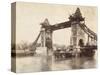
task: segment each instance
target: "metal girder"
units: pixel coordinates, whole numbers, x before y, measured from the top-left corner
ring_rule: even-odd
[[[47,28],[50,28],[53,32],[55,30],[67,28],[71,27],[71,22],[69,21],[65,22],[64,22],[52,25]]]
[[[83,29],[86,34],[88,34],[88,36],[95,39],[96,41],[97,39],[97,34],[95,33],[91,30],[84,24],[80,24],[80,27]]]

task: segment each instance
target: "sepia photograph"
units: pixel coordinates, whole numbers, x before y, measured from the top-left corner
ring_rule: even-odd
[[[98,49],[97,42],[98,38],[97,37],[97,30],[98,20],[97,7],[95,6],[85,6],[58,4],[37,3],[30,2],[15,2],[11,4],[11,71],[14,72],[18,73],[35,72],[54,71],[71,70],[82,69],[86,69],[97,68],[97,57],[98,59],[97,54],[98,56],[97,49]]]

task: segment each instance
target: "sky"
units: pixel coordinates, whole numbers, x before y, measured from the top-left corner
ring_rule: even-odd
[[[21,43],[19,42],[24,41],[29,43],[34,41],[38,35],[40,31],[41,26],[40,23],[44,21],[46,17],[48,19],[50,24],[52,25],[54,24],[63,22],[68,21],[68,19],[69,15],[73,14],[76,10],[78,6],[79,7],[81,11],[83,17],[85,17],[85,22],[87,26],[88,27],[96,33],[97,33],[97,8],[92,6],[83,6],[67,5],[51,4],[32,3],[22,2],[17,2],[16,7],[16,43]],[[53,32],[53,43],[56,44],[54,43],[58,44],[69,45],[70,43],[71,28],[64,28],[66,29],[61,29]]]

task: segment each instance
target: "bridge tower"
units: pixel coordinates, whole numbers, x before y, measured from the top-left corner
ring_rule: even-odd
[[[41,28],[42,33],[41,34],[41,40],[42,46],[45,46],[46,48],[46,55],[44,59],[45,61],[45,63],[48,67],[47,66],[46,70],[52,69],[51,68],[53,57],[52,58],[53,53],[52,40],[52,30],[51,30],[49,22],[47,18],[46,18],[42,24],[41,22],[42,27]]]
[[[83,34],[85,34],[83,30],[81,29],[80,25],[83,21],[84,23],[84,18],[83,18],[79,8],[77,8],[75,13],[71,15],[70,15],[69,19],[71,22],[71,33],[70,44],[75,48],[77,48],[79,46],[83,46],[84,44],[85,39],[85,35]]]
[[[42,46],[48,47],[47,48],[47,54],[50,55],[52,54],[52,30],[51,30],[49,22],[47,18],[46,18],[44,22],[40,24],[42,25],[41,32],[42,30],[41,39]]]

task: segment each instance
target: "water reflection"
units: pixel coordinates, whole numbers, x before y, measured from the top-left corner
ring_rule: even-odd
[[[17,66],[16,69],[17,67],[17,72],[33,72],[46,71],[57,70],[61,70],[76,69],[82,69],[91,68],[95,68],[96,67],[96,63],[97,61],[96,56],[92,57],[76,57],[64,59],[60,59],[56,60],[55,59],[52,55],[52,57],[48,57],[41,55],[35,55],[34,57],[30,56],[32,57],[26,57],[16,58],[16,62]]]

